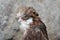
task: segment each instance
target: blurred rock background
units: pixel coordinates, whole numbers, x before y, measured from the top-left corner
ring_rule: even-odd
[[[60,40],[60,0],[0,0],[0,40],[13,40],[13,36],[15,40],[21,40],[21,37],[20,37],[22,33],[23,32],[19,31],[19,24],[16,19],[15,17],[16,15],[16,9],[20,6],[32,6],[35,10],[36,8],[36,10],[39,14],[42,20],[45,24],[47,27],[47,29],[49,37],[50,40]],[[15,36],[16,36],[16,37],[15,38]]]

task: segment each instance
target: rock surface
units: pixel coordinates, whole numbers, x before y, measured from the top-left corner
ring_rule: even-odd
[[[13,39],[17,40],[21,40],[20,37],[22,33],[22,32],[19,31],[19,24],[15,18],[16,13],[16,9],[20,6],[30,6],[34,7],[39,14],[44,23],[46,24],[49,37],[50,40],[59,40],[60,38],[60,0],[0,0],[0,40],[13,40],[12,36],[13,37],[15,38]],[[13,36],[15,35],[16,37]],[[19,35],[20,35],[20,36],[19,37]]]

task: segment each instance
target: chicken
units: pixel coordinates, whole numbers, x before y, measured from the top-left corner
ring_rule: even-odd
[[[48,37],[47,30],[46,29],[46,25],[44,24],[39,16],[39,15],[33,7],[28,7],[24,6],[26,7],[20,7],[16,10],[18,10],[17,13],[16,17],[18,18],[18,22],[20,23],[20,30],[23,31],[23,34],[22,37],[23,35],[22,40],[49,40]]]

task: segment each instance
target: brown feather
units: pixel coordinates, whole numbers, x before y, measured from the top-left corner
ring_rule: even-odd
[[[23,39],[24,40],[49,40],[48,37],[48,36],[45,24],[42,22],[38,14],[34,8],[32,7],[25,7],[23,11],[25,16],[22,17],[22,19],[26,20],[30,18],[30,17],[33,18],[33,22],[31,24],[30,22],[30,27],[27,31],[26,35],[22,35],[24,36]]]

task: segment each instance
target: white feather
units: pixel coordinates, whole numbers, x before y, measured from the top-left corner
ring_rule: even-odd
[[[21,21],[20,24],[20,29],[25,31],[26,30],[31,27],[30,26],[29,24],[33,22],[33,19],[31,18],[25,21]]]

